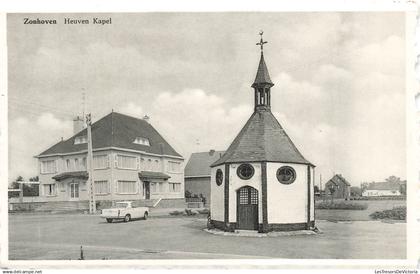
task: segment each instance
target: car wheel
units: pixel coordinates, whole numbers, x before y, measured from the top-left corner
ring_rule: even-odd
[[[125,214],[124,221],[125,222],[129,222],[131,219],[131,217],[128,213],[126,216]]]
[[[144,215],[144,220],[147,220],[148,216],[148,212],[145,212]]]
[[[112,223],[113,219],[109,218],[106,218],[106,220],[108,223]]]

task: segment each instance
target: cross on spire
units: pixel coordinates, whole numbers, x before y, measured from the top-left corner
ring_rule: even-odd
[[[269,42],[265,41],[263,41],[263,37],[262,37],[264,32],[261,30],[259,33],[260,37],[261,35],[260,42],[255,44],[258,45],[259,45],[261,49],[261,54],[263,51],[263,45]]]

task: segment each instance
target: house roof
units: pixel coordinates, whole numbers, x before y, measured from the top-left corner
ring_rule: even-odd
[[[87,171],[74,171],[72,172],[64,172],[56,175],[52,177],[54,180],[59,181],[69,178],[73,178],[88,179],[89,176]]]
[[[208,151],[206,152],[202,152],[192,153],[186,165],[184,173],[186,177],[205,177],[210,176],[211,172],[210,165],[218,159],[220,158],[224,151]]]
[[[336,185],[344,184],[348,186],[352,186],[351,185],[341,174],[335,174],[326,184],[326,185],[330,182],[335,184]]]
[[[264,161],[273,162],[296,163],[313,165],[303,157],[272,113],[269,109],[257,108],[227,150],[225,154],[211,165],[213,167],[225,163],[252,162],[259,162]]]
[[[161,179],[166,180],[172,177],[166,174],[161,172],[143,171],[139,173],[139,178],[142,179]]]
[[[175,151],[153,126],[144,120],[122,114],[116,112],[112,112],[91,125],[92,136],[92,141],[93,149],[112,147],[134,150],[161,155],[168,155],[170,156],[183,157]],[[74,145],[74,141],[76,137],[87,135],[87,129],[84,129],[70,138],[59,142],[38,155],[38,157],[49,155],[69,153],[87,150],[87,145],[86,143]],[[143,137],[149,140],[150,146],[138,144],[134,144],[134,140],[138,137]]]
[[[367,190],[400,190],[400,184],[396,182],[390,182],[387,181],[383,182],[373,182],[368,184]],[[405,181],[401,182],[404,183]]]
[[[256,77],[252,86],[253,87],[254,87],[258,86],[262,84],[267,84],[271,86],[273,86],[274,85],[271,80],[264,58],[263,53],[261,53],[261,55],[259,65],[257,71]]]

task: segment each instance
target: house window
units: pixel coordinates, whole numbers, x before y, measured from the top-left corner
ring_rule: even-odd
[[[223,171],[221,169],[217,169],[216,174],[216,183],[219,187],[222,184],[223,180]]]
[[[159,183],[158,184],[158,192],[163,193],[161,192],[165,192],[164,189],[164,184],[165,183],[161,182]]]
[[[98,156],[93,156],[93,168],[96,169],[104,169],[109,167],[108,160],[108,155],[96,155]]]
[[[80,144],[88,143],[87,142],[87,136],[77,136],[74,141],[74,143],[75,145]]]
[[[66,170],[69,171],[71,170],[71,164],[70,159],[66,159]]]
[[[156,193],[157,192],[157,188],[156,183],[150,183],[150,188],[151,192]]]
[[[180,162],[176,162],[170,161],[168,163],[168,171],[173,172],[179,172],[180,170]]]
[[[77,158],[74,159],[75,163],[75,170],[80,170],[79,161],[79,159]]]
[[[41,173],[44,174],[51,173],[55,173],[56,171],[56,161],[54,160],[49,160],[47,161],[41,161]]]
[[[95,181],[95,194],[109,194],[109,184],[107,180],[103,180],[99,181]]]
[[[49,196],[55,196],[56,194],[56,185],[54,184],[46,184],[42,186],[44,187],[44,195]]]
[[[122,181],[118,181],[118,193],[121,194],[133,194],[137,193],[136,185],[136,181],[126,181],[120,180]]]
[[[127,169],[137,169],[137,161],[136,157],[132,156],[121,155],[117,155],[117,166],[118,168]]]
[[[137,137],[136,139],[135,137],[134,143],[137,144],[148,146],[150,146],[150,144],[149,139],[142,137]]]
[[[252,165],[250,164],[241,164],[238,168],[237,170],[237,174],[241,179],[246,180],[250,179],[254,174],[254,169]]]
[[[288,166],[284,166],[280,168],[279,168],[276,173],[276,176],[279,182],[283,184],[290,184],[294,182],[296,178],[296,173],[295,171],[292,167]]]
[[[181,190],[181,183],[169,183],[169,192],[180,192]]]
[[[82,160],[82,169],[85,170],[87,169],[87,166],[86,157],[83,157]]]
[[[150,171],[152,168],[152,160],[150,159],[148,159],[146,167],[147,168],[145,169]]]
[[[155,171],[159,171],[159,160],[155,160],[154,165],[154,169]]]

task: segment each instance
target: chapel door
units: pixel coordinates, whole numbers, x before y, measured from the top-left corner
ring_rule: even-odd
[[[237,219],[238,229],[249,230],[258,230],[258,192],[255,188],[248,186],[240,188],[237,192]]]

